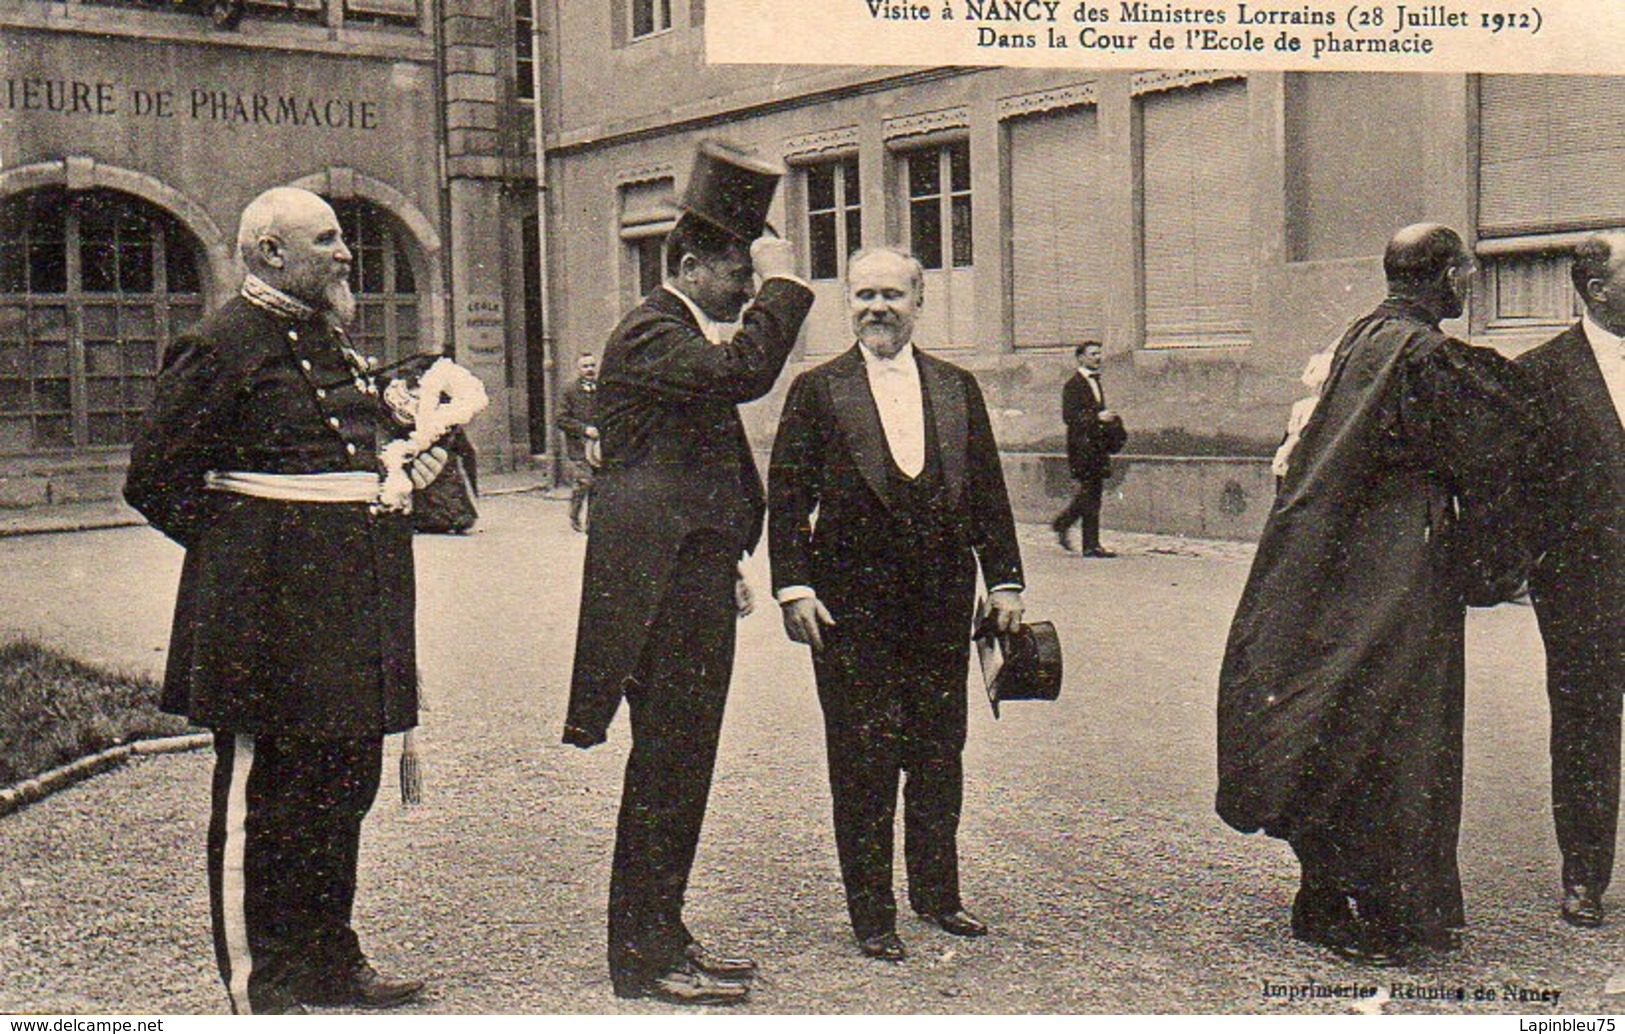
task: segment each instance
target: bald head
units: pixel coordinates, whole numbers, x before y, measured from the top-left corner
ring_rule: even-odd
[[[1389,242],[1384,254],[1384,270],[1391,289],[1399,290],[1423,287],[1437,280],[1441,274],[1468,256],[1462,239],[1454,230],[1441,224],[1421,223],[1405,227],[1396,233]]]
[[[329,204],[315,193],[300,188],[278,187],[263,192],[246,207],[239,223],[238,250],[248,271],[272,286],[306,303],[330,310],[347,322],[353,314],[353,299],[349,298],[347,281],[353,257],[345,243],[337,218]]]

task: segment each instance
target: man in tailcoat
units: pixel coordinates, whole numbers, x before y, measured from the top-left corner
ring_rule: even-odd
[[[796,377],[788,395],[770,466],[770,541],[774,589],[790,639],[810,645],[825,727],[837,846],[853,930],[865,955],[895,962],[905,958],[892,887],[893,823],[902,772],[908,892],[913,910],[953,935],[986,934],[987,926],[966,909],[960,895],[957,838],[963,791],[962,755],[967,725],[967,668],[978,570],[989,589],[993,620],[1000,632],[1014,628],[1021,620],[1023,576],[1008,496],[985,404],[973,375],[914,348],[911,335],[924,292],[921,265],[905,251],[879,248],[858,253],[849,262],[848,303],[858,344],[839,357]]]
[[[1100,342],[1086,341],[1075,349],[1078,372],[1065,383],[1062,394],[1062,413],[1067,432],[1067,454],[1070,473],[1079,484],[1073,500],[1051,523],[1062,548],[1071,551],[1070,530],[1074,523],[1079,524],[1082,556],[1094,558],[1109,558],[1117,555],[1101,546],[1099,530],[1102,490],[1111,473],[1111,456],[1123,448],[1128,437],[1120,416],[1106,407],[1104,391],[1100,378],[1103,352]]]
[[[163,709],[214,730],[215,767],[207,855],[215,952],[233,1013],[282,1013],[313,1005],[390,1007],[417,997],[422,981],[384,979],[368,963],[351,924],[361,826],[380,785],[383,737],[416,725],[415,590],[410,517],[371,509],[381,487],[376,443],[392,425],[363,359],[349,348],[340,328],[355,312],[347,281],[352,259],[330,206],[308,191],[276,187],[253,201],[243,212],[237,245],[248,272],[240,293],[166,354],[151,408],[133,446],[124,496],[158,529],[185,548],[162,699]],[[446,451],[437,448],[415,460],[409,473],[420,488],[444,466]]]
[[[1474,348],[1441,332],[1440,320],[1461,316],[1475,263],[1455,231],[1422,223],[1397,232],[1384,253],[1389,297],[1345,332],[1278,491],[1233,623],[1221,671],[1218,707],[1218,813],[1235,829],[1287,839],[1299,858],[1303,878],[1291,914],[1293,935],[1355,961],[1379,965],[1455,945],[1465,918],[1456,854],[1461,810],[1466,604],[1494,602],[1480,587],[1507,581],[1482,567],[1497,552],[1488,538],[1466,531],[1504,526],[1520,509],[1516,487],[1528,471],[1538,430],[1513,366],[1490,349]]]
[[[616,995],[688,1004],[728,1003],[744,998],[755,963],[714,953],[695,939],[681,920],[684,896],[703,821],[732,667],[737,616],[749,603],[736,565],[761,537],[764,492],[736,406],[768,394],[787,359],[814,295],[794,274],[793,250],[787,241],[761,237],[748,246],[738,223],[722,226],[685,213],[668,238],[666,281],[620,321],[604,350],[596,404],[603,460],[596,483],[565,741],[585,749],[603,741],[623,694],[629,706],[632,738],[618,822],[609,901],[609,966]],[[721,324],[735,320],[748,300],[739,329],[726,342]],[[753,268],[762,285],[751,302]]]
[[[1603,923],[1603,894],[1611,880],[1620,798],[1621,704],[1625,684],[1625,397],[1625,232],[1591,235],[1576,245],[1571,278],[1587,309],[1582,319],[1559,336],[1517,359],[1538,395],[1547,428],[1544,465],[1533,488],[1544,505],[1535,549],[1543,555],[1531,578],[1532,597],[1546,651],[1551,724],[1552,796],[1557,837],[1562,855],[1562,918],[1575,926],[1594,927]]]

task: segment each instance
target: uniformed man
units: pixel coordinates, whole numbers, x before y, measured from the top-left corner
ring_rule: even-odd
[[[380,481],[377,445],[388,420],[365,361],[347,346],[341,327],[356,311],[348,283],[352,257],[331,207],[310,191],[277,187],[256,198],[243,212],[237,243],[248,273],[238,294],[166,355],[151,410],[134,444],[124,495],[155,527],[186,548],[161,706],[214,731],[216,759],[207,847],[213,945],[234,1014],[301,1012],[305,1005],[392,1007],[415,999],[424,983],[384,978],[370,966],[351,924],[361,826],[380,784],[383,736],[415,726],[414,575],[410,518],[376,510]],[[416,458],[409,472],[418,488],[429,483],[446,460],[437,448]]]

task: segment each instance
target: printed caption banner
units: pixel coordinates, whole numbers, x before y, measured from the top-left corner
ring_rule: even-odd
[[[1334,2],[1330,0],[1303,3],[1236,0],[848,0],[709,0],[705,27],[709,62],[863,65],[976,65],[1105,69],[1234,69],[1238,70],[1618,74],[1625,66],[1625,3],[1618,0],[1459,0],[1447,3]]]

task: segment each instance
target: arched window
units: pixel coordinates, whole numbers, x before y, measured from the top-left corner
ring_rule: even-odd
[[[173,218],[144,200],[109,190],[76,191],[51,186],[0,200],[0,454],[123,446],[130,443],[139,420],[150,401],[161,357],[173,338],[202,318],[202,245]]]
[[[355,258],[351,284],[358,301],[358,317],[349,329],[352,341],[364,353],[388,363],[428,348],[420,339],[419,308],[414,273],[406,243],[407,235],[390,213],[362,199],[345,199],[332,202],[346,241]]]

